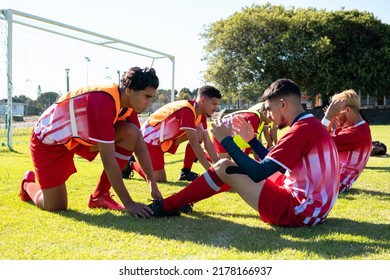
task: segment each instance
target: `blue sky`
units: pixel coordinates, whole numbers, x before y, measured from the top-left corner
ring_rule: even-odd
[[[390,2],[381,0],[364,1],[352,0],[327,1],[311,0],[248,1],[244,0],[149,0],[145,1],[121,0],[100,1],[84,0],[69,0],[65,1],[47,0],[0,0],[0,9],[12,9],[35,15],[127,41],[150,48],[174,55],[176,60],[175,88],[179,90],[183,87],[196,88],[202,85],[201,74],[206,68],[206,63],[201,61],[204,42],[198,37],[204,30],[204,26],[229,16],[243,7],[255,4],[264,4],[268,2],[275,4],[281,4],[287,7],[291,6],[298,7],[314,7],[330,11],[342,8],[373,12],[376,17],[386,23],[390,24]],[[160,73],[156,69],[161,81],[161,88],[171,88],[171,81],[167,73]]]

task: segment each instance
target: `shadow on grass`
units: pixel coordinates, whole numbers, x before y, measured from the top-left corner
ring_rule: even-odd
[[[390,165],[389,167],[379,166],[366,166],[365,169],[374,171],[385,172],[389,172],[390,170]]]
[[[375,196],[375,200],[376,199],[384,201],[389,201],[390,197],[390,193],[377,191],[361,189],[352,188],[346,192],[339,194],[339,199],[344,199],[351,200],[358,199],[358,196],[362,195]]]
[[[259,225],[264,227],[255,227],[237,223],[231,220],[238,217],[241,221],[248,219],[259,219],[257,215],[244,215],[224,213],[214,213],[210,212],[204,213],[195,212],[191,214],[173,218],[147,219],[138,219],[132,218],[125,214],[119,215],[108,212],[98,215],[93,215],[72,210],[57,213],[65,217],[90,224],[97,227],[111,228],[125,232],[154,236],[163,239],[169,239],[183,242],[187,241],[199,244],[227,249],[235,249],[241,252],[261,252],[271,256],[282,250],[289,249],[316,254],[320,258],[326,259],[361,258],[368,254],[372,254],[382,250],[390,250],[389,241],[390,224],[375,224],[337,218],[330,218],[322,224],[314,227],[294,228],[289,228],[261,225],[262,221],[258,221]],[[290,259],[295,259],[293,254]]]

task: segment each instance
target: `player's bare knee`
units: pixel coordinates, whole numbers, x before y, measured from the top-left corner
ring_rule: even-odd
[[[222,179],[224,179],[222,178],[228,175],[228,173],[226,171],[227,168],[232,166],[236,166],[236,164],[230,160],[225,158],[220,160],[214,165],[214,169],[218,176]]]
[[[132,142],[138,140],[141,135],[139,128],[133,124],[126,122],[118,122],[115,126],[115,140],[117,144],[120,143],[126,143],[125,147],[126,146],[127,146]]]

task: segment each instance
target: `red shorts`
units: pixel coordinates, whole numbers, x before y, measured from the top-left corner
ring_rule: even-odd
[[[69,150],[61,145],[48,145],[44,144],[38,139],[34,133],[33,133],[31,138],[30,147],[33,163],[38,181],[42,189],[47,189],[55,187],[65,183],[71,175],[77,172],[73,159],[74,155],[76,154],[90,161],[96,158],[98,152],[90,152],[90,146],[78,145],[73,150]]]
[[[277,184],[278,182],[271,181],[270,179],[267,179],[264,184],[260,194],[258,205],[258,210],[260,214],[261,219],[266,223],[282,226],[295,227],[304,226],[303,219],[298,216],[294,214],[294,207],[300,204],[298,201],[291,193],[292,193],[291,189],[288,189],[281,185]]]
[[[153,171],[156,171],[164,169],[165,162],[164,157],[164,153],[159,146],[155,145],[152,145],[148,143],[146,143],[152,163],[153,169]],[[177,145],[173,145],[167,152],[173,154],[175,154],[178,148],[178,146]]]

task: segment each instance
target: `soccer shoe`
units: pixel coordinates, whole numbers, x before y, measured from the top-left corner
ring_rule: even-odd
[[[132,163],[136,161],[134,157],[135,156],[131,156],[129,160],[126,165],[122,171],[122,178],[124,179],[128,179],[133,177],[134,176],[134,172],[132,168],[131,169]]]
[[[157,200],[153,200],[153,202],[147,206],[153,211],[153,213],[152,217],[157,217],[155,218],[164,217],[180,216],[180,212],[179,210],[175,210],[171,212],[168,212],[163,209],[163,199],[159,199]]]
[[[191,171],[187,173],[184,173],[182,170],[179,177],[180,182],[181,181],[192,181],[199,177],[200,176],[196,173]]]
[[[112,195],[108,192],[104,194],[103,195],[96,198],[93,198],[91,194],[88,204],[88,207],[91,208],[100,208],[112,210],[124,211],[125,209],[125,207],[114,200],[112,198],[113,195]]]
[[[184,206],[180,208],[180,212],[183,213],[188,214],[193,212],[193,210],[194,204],[192,203],[189,204]]]
[[[19,197],[20,197],[22,201],[31,201],[31,199],[27,192],[24,189],[24,183],[27,182],[35,182],[35,174],[33,171],[29,170],[27,171],[26,171],[23,177],[20,188]]]

